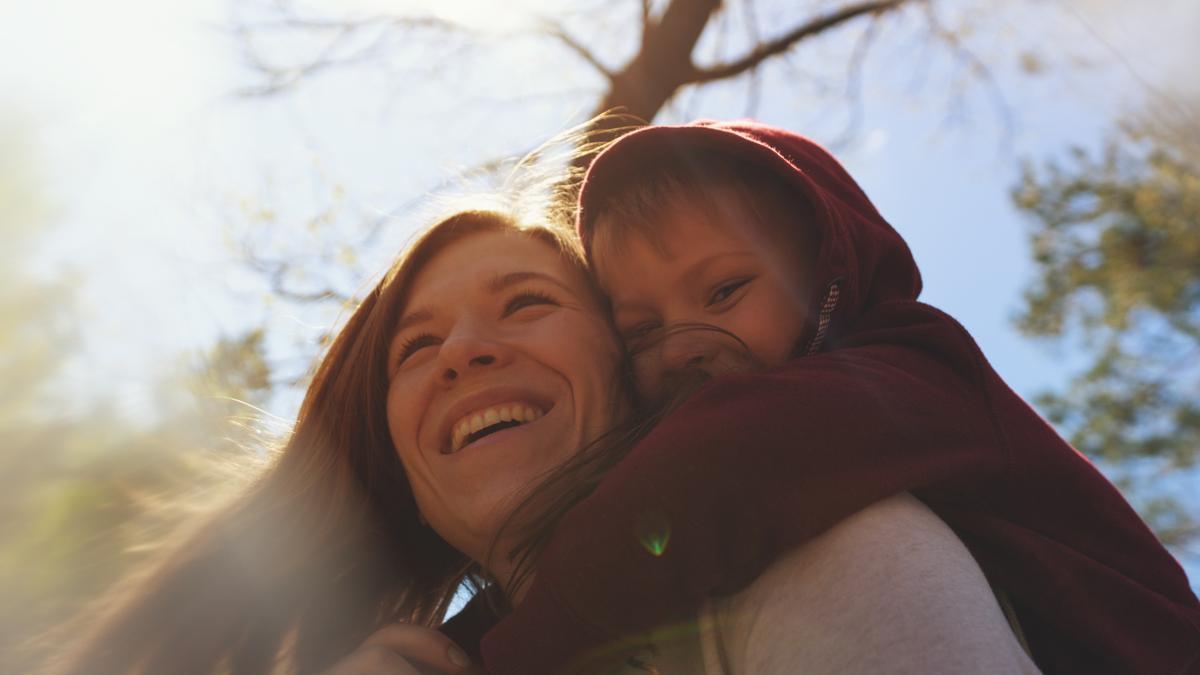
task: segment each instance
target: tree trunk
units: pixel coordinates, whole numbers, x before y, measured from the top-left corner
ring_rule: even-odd
[[[659,19],[645,26],[641,48],[635,58],[612,77],[608,92],[595,109],[595,114],[612,111],[634,116],[648,124],[680,87],[691,79],[694,72],[692,53],[712,15],[721,5],[720,0],[673,0]],[[614,128],[628,126],[619,119],[600,120],[590,132],[589,140],[596,141],[610,140],[615,135]]]

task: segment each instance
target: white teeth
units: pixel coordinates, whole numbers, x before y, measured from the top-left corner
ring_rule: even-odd
[[[535,421],[545,414],[540,409],[530,404],[511,402],[477,411],[465,416],[453,425],[451,435],[450,452],[455,452],[462,448],[467,442],[468,437],[486,427],[505,421],[513,421],[524,423]]]

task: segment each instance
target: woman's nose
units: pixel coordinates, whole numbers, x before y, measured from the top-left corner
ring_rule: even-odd
[[[438,357],[442,367],[441,380],[447,383],[460,379],[474,372],[488,369],[506,363],[509,357],[509,350],[504,344],[482,326],[462,326],[453,331],[443,342],[438,351]]]

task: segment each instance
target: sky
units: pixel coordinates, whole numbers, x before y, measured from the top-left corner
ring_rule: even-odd
[[[385,216],[481,160],[524,152],[587,113],[601,81],[586,65],[561,49],[509,36],[558,3],[493,2],[400,3],[383,0],[316,0],[309,5],[327,10],[383,11],[409,7],[468,23],[490,41],[486,53],[466,53],[467,66],[457,68],[444,51],[411,51],[412,63],[326,74],[284,96],[243,98],[235,94],[250,81],[229,27],[245,10],[218,0],[45,1],[6,4],[0,12],[0,134],[18,134],[32,150],[30,167],[55,219],[40,251],[29,263],[33,273],[51,278],[70,273],[82,280],[76,318],[86,338],[63,386],[80,396],[111,396],[131,419],[154,409],[154,378],[166,365],[263,320],[280,329],[277,350],[313,342],[338,319],[334,311],[306,313],[267,298],[267,288],[238,262],[237,243],[250,240],[291,256],[329,244],[299,224],[322,212],[340,223]],[[1165,0],[1146,4],[1061,0],[980,20],[968,38],[989,59],[1013,123],[1007,134],[985,86],[969,86],[962,119],[950,119],[946,91],[958,73],[952,60],[934,54],[922,76],[902,39],[867,55],[859,133],[850,142],[837,142],[848,120],[847,108],[811,94],[820,89],[806,68],[773,64],[761,74],[757,118],[806,132],[831,145],[912,248],[926,280],[923,299],[953,314],[975,336],[998,370],[1022,396],[1064,383],[1077,362],[1065,347],[1031,342],[1012,328],[1022,289],[1031,279],[1026,226],[1008,200],[1022,161],[1061,157],[1072,144],[1097,149],[1117,116],[1179,90],[1199,61],[1200,2]],[[733,83],[679,98],[658,121],[747,115],[746,85]],[[420,210],[402,213],[374,249],[360,253],[363,269],[379,270],[419,224]],[[839,58],[853,42],[845,35],[818,45],[805,58]],[[1016,67],[1028,52],[1039,54],[1046,69],[1037,76]],[[631,46],[628,34],[605,37],[617,55]],[[287,418],[295,399],[283,399],[270,412]],[[758,17],[767,27],[788,21],[783,15]]]

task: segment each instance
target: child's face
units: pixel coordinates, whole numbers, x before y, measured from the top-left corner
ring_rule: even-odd
[[[809,300],[808,277],[810,252],[801,232],[809,223],[801,223],[797,209],[788,215],[783,208],[758,208],[780,222],[764,223],[746,205],[743,196],[731,188],[718,188],[709,195],[721,208],[713,210],[680,200],[665,211],[653,237],[631,231],[619,239],[610,235],[612,224],[601,215],[596,224],[593,252],[599,283],[610,296],[616,324],[634,359],[639,388],[648,396],[655,397],[667,372],[698,367],[712,374],[729,370],[735,364],[749,362],[770,368],[791,359],[803,332]],[[707,324],[737,336],[744,346],[714,330],[671,331],[683,324]]]

